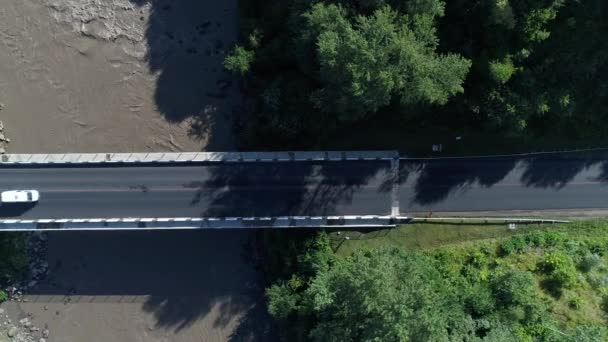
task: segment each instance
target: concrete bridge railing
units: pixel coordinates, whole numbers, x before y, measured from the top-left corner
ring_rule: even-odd
[[[285,152],[193,152],[171,153],[79,153],[57,154],[5,154],[0,156],[0,165],[15,164],[100,164],[123,163],[177,163],[200,162],[283,162],[306,161],[336,161],[359,160],[392,160],[400,157],[397,151],[289,151]]]
[[[175,229],[218,229],[273,228],[316,228],[365,227],[391,227],[396,225],[396,220],[389,216],[325,216],[321,217],[307,216],[285,216],[283,217],[225,217],[193,218],[189,217],[179,218],[112,218],[104,219],[100,218],[80,219],[48,219],[28,220],[8,219],[0,220],[0,231],[30,231],[85,230],[152,230]]]

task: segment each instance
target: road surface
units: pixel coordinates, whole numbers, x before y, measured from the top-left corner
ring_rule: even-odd
[[[384,188],[390,173],[390,162],[372,161],[347,161],[349,162],[240,163],[188,166],[90,167],[52,167],[32,168],[28,167],[0,168],[0,189],[37,189],[40,193],[40,201],[34,205],[0,205],[0,218],[38,219],[43,218],[110,218],[133,217],[202,217],[316,215],[351,215],[363,213],[389,215],[391,207],[390,188]]]
[[[608,209],[608,153],[550,155],[532,158],[505,158],[426,160],[400,160],[399,178],[391,176],[391,161],[276,162],[211,164],[191,166],[49,167],[0,167],[0,189],[38,189],[41,195],[39,203],[30,206],[16,205],[0,205],[0,218],[19,218],[23,219],[157,217],[232,217],[306,215],[390,215],[393,201],[398,199],[401,216],[422,216],[431,213],[545,210]],[[392,197],[391,188],[398,179],[398,197]]]
[[[402,161],[400,168],[400,204],[402,213],[419,216],[431,213],[497,211],[534,211],[568,209],[608,209],[608,155],[604,153],[587,154],[545,155],[533,158],[502,158],[426,160]]]

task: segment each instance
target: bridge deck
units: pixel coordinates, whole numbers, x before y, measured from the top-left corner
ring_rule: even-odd
[[[211,164],[193,166],[81,167],[30,167],[0,168],[0,189],[36,189],[40,191],[40,201],[33,205],[0,205],[0,218],[40,219],[69,218],[171,217],[279,216],[364,215],[389,215],[391,211],[391,161],[343,161],[339,162],[319,161],[320,162],[250,163]]]

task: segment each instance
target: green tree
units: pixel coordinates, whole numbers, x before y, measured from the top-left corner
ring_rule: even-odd
[[[506,59],[503,61],[491,61],[489,65],[491,77],[497,82],[501,84],[505,84],[515,73],[516,69],[510,59]]]
[[[434,25],[435,17],[443,13],[441,3],[437,1],[414,1],[410,7],[411,15],[401,15],[387,6],[377,9],[369,16],[356,15],[351,20],[348,13],[341,5],[317,3],[305,15],[305,25],[300,41],[305,46],[313,42],[316,48],[316,55],[319,65],[319,79],[322,87],[313,95],[314,102],[319,109],[327,113],[335,113],[341,121],[357,120],[374,113],[380,108],[389,104],[394,96],[404,105],[418,103],[445,104],[451,96],[463,91],[462,84],[470,66],[469,61],[457,55],[436,53],[437,43]]]
[[[359,252],[348,258],[342,260],[329,269],[319,272],[305,293],[307,306],[318,317],[317,323],[310,333],[313,340],[322,341],[431,341],[446,340],[450,333],[447,328],[452,325],[457,331],[468,322],[462,313],[462,308],[454,307],[443,279],[433,266],[430,259],[418,254],[408,254],[396,249],[387,249],[368,252]]]
[[[448,49],[461,52],[465,56],[472,59],[473,63],[465,88],[462,104],[469,109],[469,118],[477,123],[481,121],[487,126],[498,130],[502,133],[513,133],[520,134],[536,127],[530,124],[547,117],[555,106],[554,96],[546,92],[548,78],[540,78],[535,75],[539,69],[530,65],[536,61],[536,54],[543,49],[545,43],[552,37],[551,31],[560,11],[564,6],[565,0],[528,1],[524,0],[455,0],[447,2],[445,23],[442,28],[442,40]],[[558,66],[553,72],[563,68]],[[548,125],[545,119],[544,126]]]
[[[281,321],[287,320],[289,316],[297,311],[298,307],[299,295],[286,283],[280,283],[274,285],[267,289],[266,294],[268,301],[268,311],[276,320]]]
[[[315,316],[308,310],[309,306],[303,305],[303,294],[313,277],[319,272],[326,271],[335,261],[335,256],[330,246],[330,241],[328,235],[324,233],[314,234],[303,232],[290,233],[274,231],[265,233],[268,246],[271,250],[265,259],[265,264],[270,263],[270,268],[265,273],[275,281],[266,291],[268,311],[278,324],[279,329],[285,340],[294,341],[301,341],[306,340],[306,335],[312,328]]]
[[[237,45],[226,57],[224,61],[224,67],[228,70],[242,75],[246,74],[249,70],[253,61],[254,56],[254,52],[246,49],[246,48]]]

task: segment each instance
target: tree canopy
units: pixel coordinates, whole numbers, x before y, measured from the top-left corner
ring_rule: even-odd
[[[453,0],[445,2],[441,0],[256,0],[243,3],[243,40],[226,58],[226,68],[244,76],[245,91],[253,101],[252,112],[247,121],[250,132],[262,141],[300,146],[320,143],[340,127],[362,121],[402,118],[413,129],[429,126],[436,122],[494,131],[499,136],[540,136],[547,132],[574,138],[590,138],[605,135],[607,126],[602,124],[608,116],[606,73],[608,66],[607,24],[608,6],[601,0],[578,1],[560,0]]]
[[[357,15],[350,19],[346,10],[339,5],[318,3],[309,11],[304,14],[306,24],[302,29],[302,44],[314,40],[319,66],[319,79],[321,87],[312,94],[316,107],[326,113],[338,116],[338,120],[345,121],[354,120],[376,113],[380,107],[388,105],[394,96],[404,105],[418,103],[445,104],[451,96],[463,92],[462,83],[471,63],[458,55],[451,54],[441,55],[436,53],[437,41],[433,24],[435,17],[442,11],[430,11],[426,8],[413,8],[410,14],[401,15],[386,5],[375,10],[369,16]]]
[[[581,341],[604,340],[608,335],[608,330],[603,327],[604,321],[594,303],[599,300],[608,303],[608,287],[602,282],[606,274],[605,236],[591,241],[570,239],[563,235],[550,232],[537,231],[518,235],[502,241],[499,246],[483,242],[463,248],[442,248],[435,250],[411,252],[393,247],[359,250],[348,256],[336,256],[331,250],[329,236],[323,233],[306,241],[292,272],[282,275],[267,291],[269,312],[277,320],[284,340],[296,341]],[[567,309],[556,302],[565,301],[569,303]],[[591,255],[591,249],[603,255]],[[561,323],[555,317],[562,317]]]
[[[397,250],[361,252],[337,263],[332,267],[317,274],[306,293],[306,299],[310,304],[310,309],[318,318],[318,323],[310,333],[313,340],[324,341],[436,341],[448,339],[448,327],[454,325],[452,321],[465,319],[450,309],[449,292],[439,273],[429,265],[428,259],[416,254],[407,255]]]

